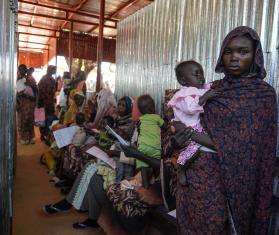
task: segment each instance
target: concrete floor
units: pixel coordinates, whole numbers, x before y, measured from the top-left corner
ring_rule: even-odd
[[[37,144],[25,146],[18,144],[18,154],[16,162],[16,173],[14,185],[13,206],[14,210],[13,223],[13,235],[80,235],[84,234],[99,235],[103,235],[104,233],[102,229],[90,229],[79,231],[72,229],[72,223],[75,222],[84,220],[87,216],[86,214],[81,214],[72,209],[71,212],[63,214],[50,216],[46,215],[42,212],[42,206],[49,203],[55,202],[63,197],[59,192],[49,181],[50,178],[47,173],[47,169],[39,163],[40,155],[48,148],[37,139]]]

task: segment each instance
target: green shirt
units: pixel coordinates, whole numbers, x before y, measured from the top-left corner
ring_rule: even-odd
[[[163,119],[158,115],[156,114],[146,114],[140,117],[139,137],[138,138],[138,150],[145,154],[147,156],[151,157],[160,158],[161,156],[161,128],[159,127],[162,127],[164,123]],[[136,161],[136,167],[138,168],[143,167],[147,167],[149,166],[145,163],[139,160]]]

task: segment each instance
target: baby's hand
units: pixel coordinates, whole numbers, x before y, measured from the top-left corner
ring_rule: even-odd
[[[213,98],[221,95],[221,92],[216,91],[212,90],[208,90],[210,91],[207,91],[204,95],[199,98],[199,105],[202,106],[209,100]]]
[[[174,134],[178,132],[180,130],[182,130],[186,128],[186,127],[182,122],[178,121],[174,121],[171,123],[171,127],[170,128],[172,133]]]

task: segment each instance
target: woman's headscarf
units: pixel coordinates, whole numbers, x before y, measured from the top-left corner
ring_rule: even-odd
[[[125,96],[123,97],[118,101],[123,100],[124,100],[125,104],[125,115],[131,115],[132,111],[132,102],[133,102],[132,98],[128,96]]]
[[[270,213],[269,208],[272,195],[272,181],[274,164],[276,155],[277,133],[277,109],[276,94],[273,88],[263,80],[265,73],[262,50],[259,37],[255,31],[247,27],[238,27],[230,32],[223,42],[222,47],[216,68],[216,72],[225,73],[225,77],[221,80],[213,82],[211,89],[221,91],[221,96],[216,97],[207,102],[204,108],[203,127],[211,137],[217,149],[217,156],[216,160],[220,166],[220,176],[223,182],[222,188],[224,188],[225,195],[231,210],[237,234],[267,234]],[[226,46],[235,36],[249,35],[254,42],[254,59],[252,64],[257,66],[257,73],[252,72],[238,78],[233,78],[226,74],[222,62],[222,57]]]
[[[132,118],[132,107],[133,102],[132,98],[128,96],[124,96],[118,101],[123,100],[125,101],[125,112],[124,116],[118,117],[116,121],[116,129],[118,133],[119,134],[125,139],[129,141],[131,140],[133,133],[134,128],[134,124]]]
[[[225,38],[222,44],[221,49],[217,63],[215,70],[215,72],[220,73],[225,73],[225,69],[222,63],[222,58],[224,51],[228,44],[233,38],[243,36],[247,36],[251,38],[254,42],[254,60],[252,65],[250,69],[250,73],[245,77],[249,77],[257,75],[258,78],[264,79],[266,75],[266,71],[264,67],[264,61],[263,52],[261,44],[260,39],[256,31],[246,26],[240,26],[231,31]]]
[[[26,77],[27,73],[28,70],[26,65],[24,64],[22,64],[18,66],[18,73],[19,77],[18,75],[18,80],[22,78]]]

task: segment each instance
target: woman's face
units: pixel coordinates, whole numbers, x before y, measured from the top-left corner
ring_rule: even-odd
[[[237,37],[232,39],[225,48],[223,54],[222,58],[222,62],[226,71],[227,72],[232,75],[237,76],[241,75],[249,71],[251,65],[253,61],[254,54],[254,50],[253,41],[247,37],[243,36],[239,37]]]
[[[124,116],[125,114],[126,109],[126,105],[124,100],[120,100],[118,103],[118,108],[117,109],[119,117],[120,116]]]

